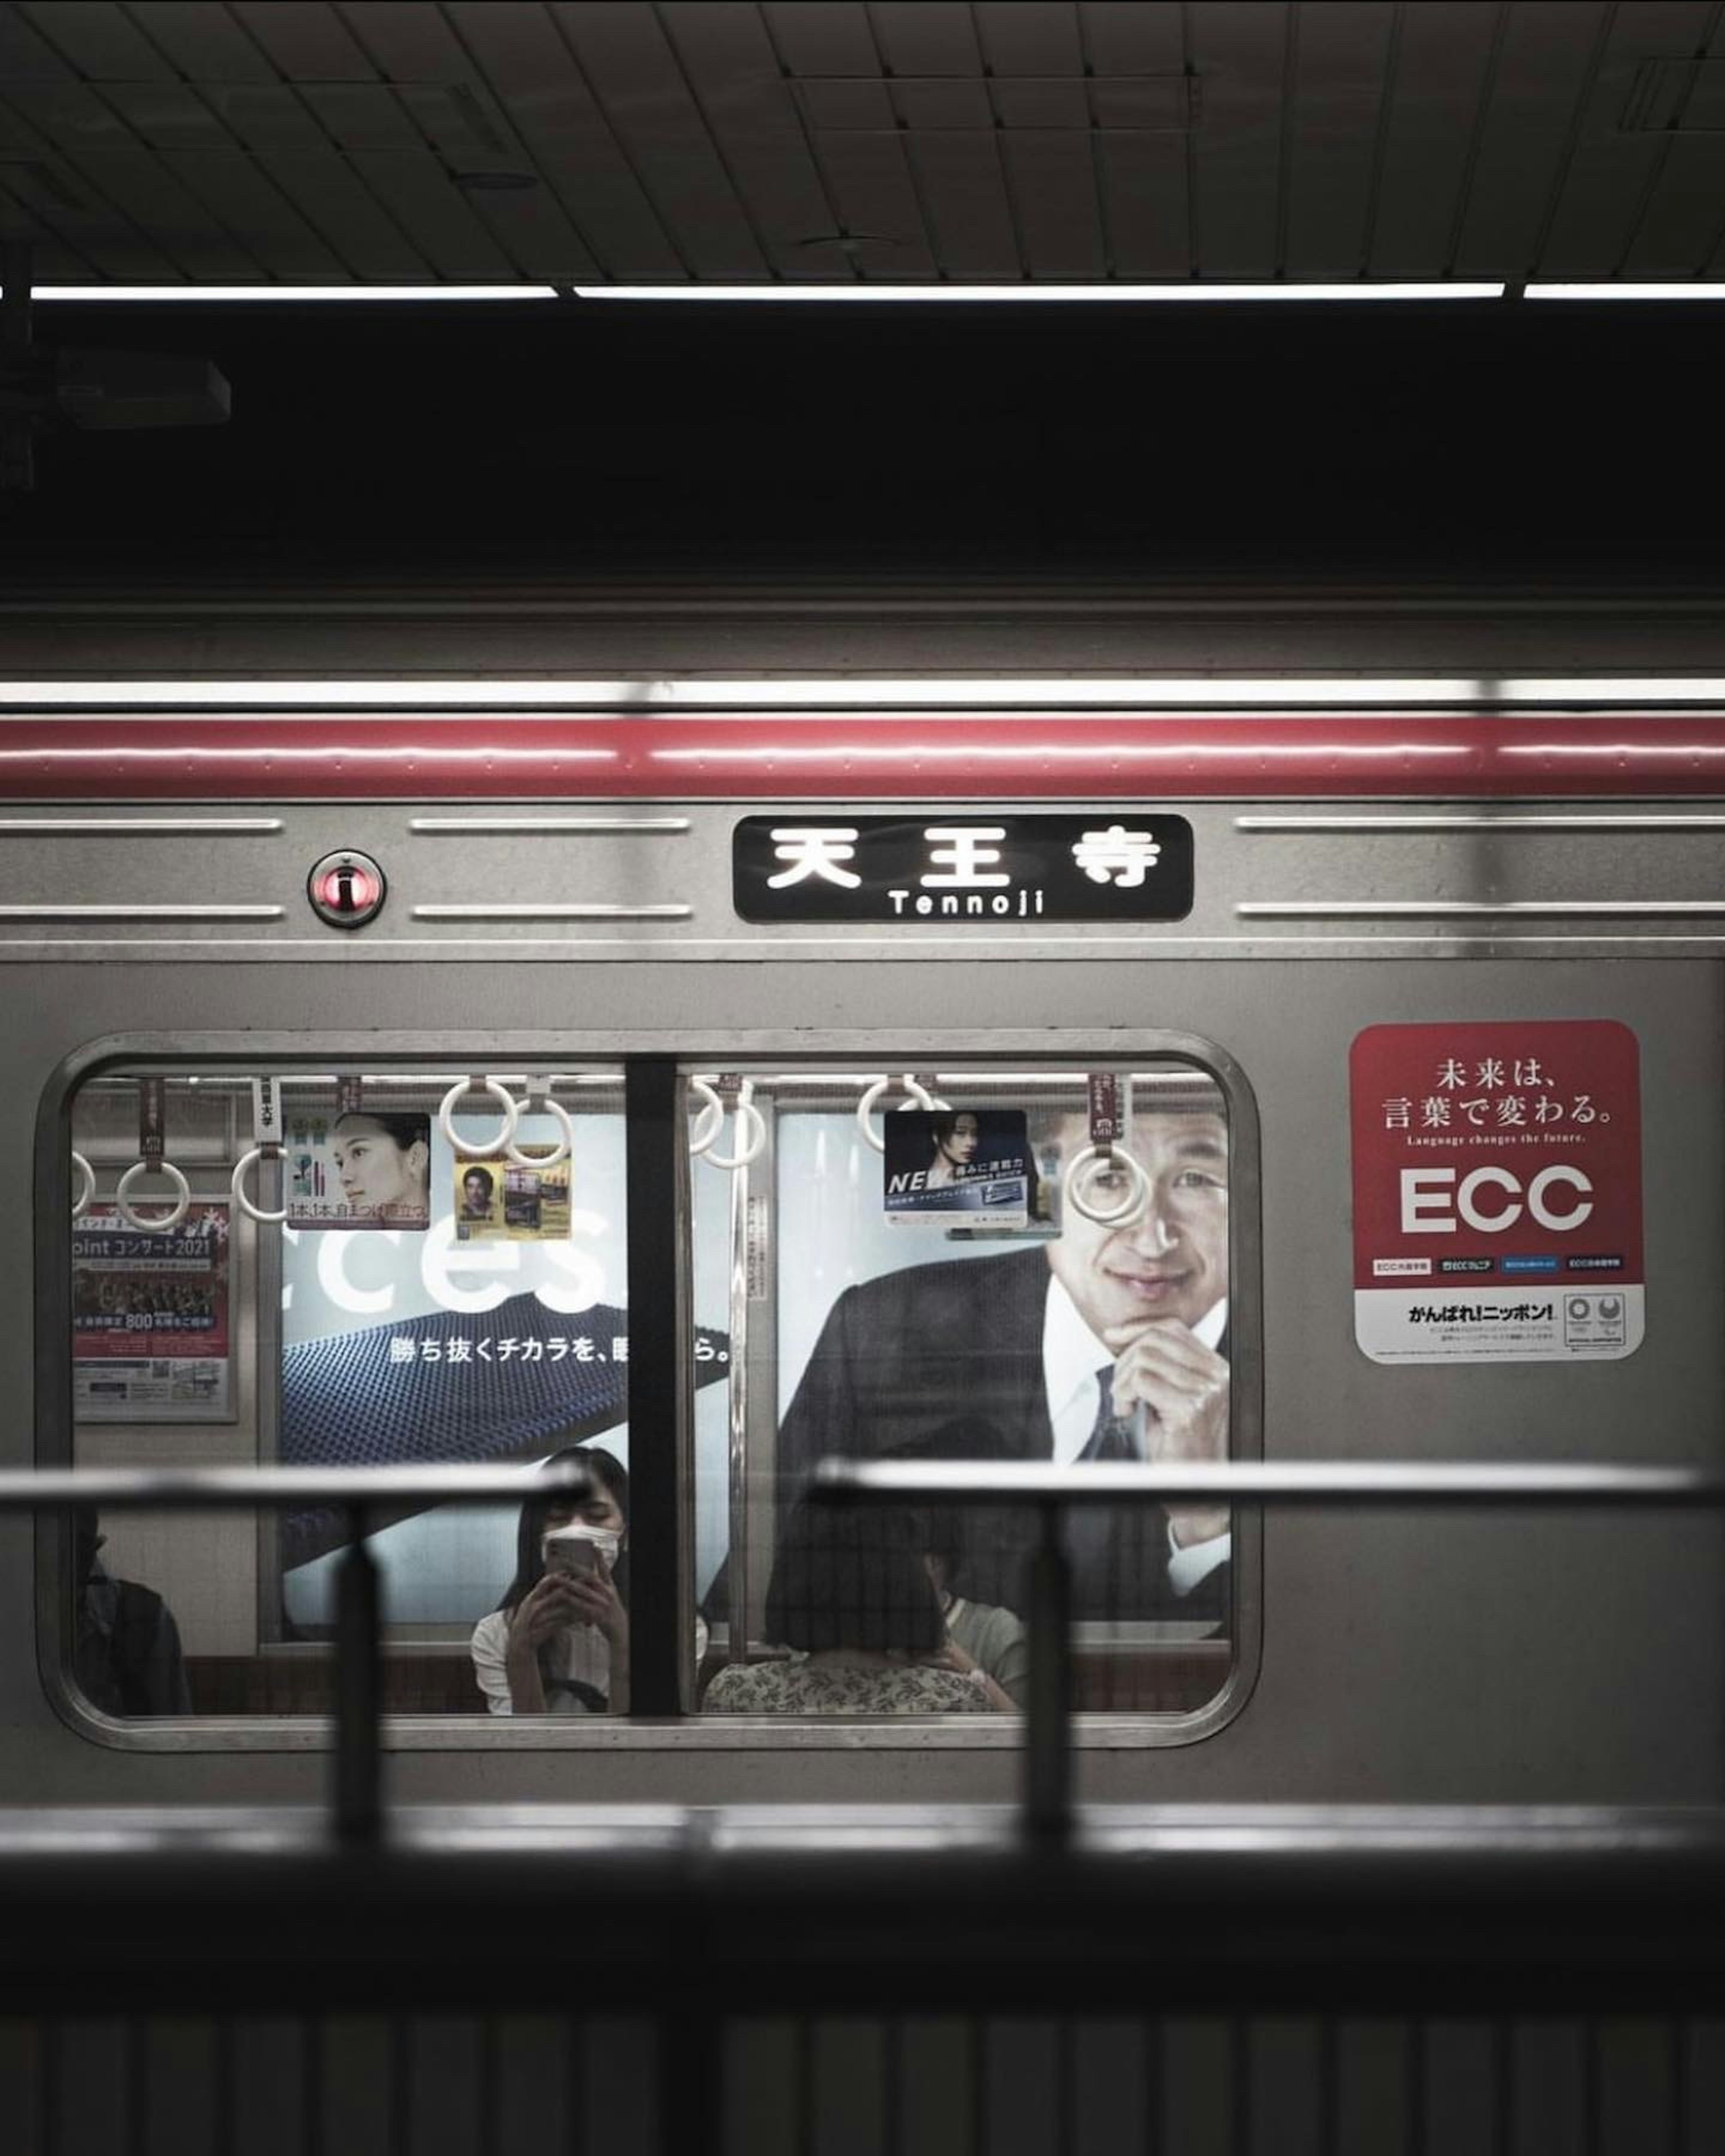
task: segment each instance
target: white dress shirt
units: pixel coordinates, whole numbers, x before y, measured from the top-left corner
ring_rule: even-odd
[[[1092,1436],[1101,1400],[1100,1371],[1116,1360],[1111,1351],[1087,1324],[1060,1280],[1050,1271],[1043,1337],[1043,1367],[1053,1439],[1053,1461],[1065,1466],[1076,1461]],[[1170,1524],[1168,1579],[1173,1594],[1183,1598],[1231,1556],[1231,1536],[1229,1532],[1183,1548],[1174,1543]],[[1199,1343],[1214,1351],[1226,1330],[1229,1305],[1224,1297],[1191,1328]]]

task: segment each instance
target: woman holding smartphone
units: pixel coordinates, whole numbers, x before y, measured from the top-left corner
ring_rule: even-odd
[[[583,1499],[562,1494],[530,1498],[522,1507],[518,1526],[516,1573],[498,1609],[480,1620],[470,1641],[475,1675],[491,1714],[626,1712],[629,1703],[629,1622],[628,1610],[628,1471],[611,1454],[598,1447],[573,1447],[554,1454],[543,1466],[577,1460],[589,1471],[594,1486]]]

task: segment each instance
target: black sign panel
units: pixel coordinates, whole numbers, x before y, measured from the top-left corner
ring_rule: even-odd
[[[1194,878],[1192,827],[1179,815],[1124,808],[1087,814],[975,815],[932,810],[920,815],[819,817],[796,812],[747,819],[736,827],[733,848],[734,903],[741,917],[755,922],[884,922],[942,926],[956,921],[1145,921],[1182,920],[1191,911]]]

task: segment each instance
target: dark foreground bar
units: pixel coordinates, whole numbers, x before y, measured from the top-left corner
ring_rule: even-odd
[[[311,1810],[0,1814],[0,2014],[219,2011],[244,1999],[247,2013],[404,2011],[524,2010],[574,1989],[595,2011],[665,2013],[746,2002],[750,2013],[942,2012],[957,1997],[972,2013],[1717,2013],[1725,2010],[1725,1830],[1711,1810],[1089,1808],[1068,1846],[1027,1849],[1012,1809],[776,1808],[773,1812],[495,1807],[397,1811],[379,1848],[332,1851],[324,1816]]]

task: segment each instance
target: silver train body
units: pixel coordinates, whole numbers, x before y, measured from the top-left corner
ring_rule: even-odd
[[[39,1410],[49,1359],[64,1356],[66,1162],[55,1155],[71,1078],[97,1063],[182,1057],[190,1070],[380,1059],[462,1072],[674,1055],[704,1072],[792,1062],[858,1072],[1139,1063],[1175,1050],[1229,1074],[1234,1106],[1235,1450],[1270,1460],[1716,1462],[1721,1419],[1723,767],[1703,696],[1512,699],[1505,682],[1710,675],[1721,639],[1702,611],[1307,602],[1296,593],[1150,602],[1125,595],[658,594],[556,601],[459,599],[444,611],[370,602],[203,610],[119,603],[5,623],[7,786],[0,842],[0,1098],[13,1138],[14,1202],[0,1210],[5,1464],[65,1463],[73,1435]],[[1709,1518],[1348,1512],[1345,1507],[1241,1521],[1235,1667],[1216,1711],[1183,1727],[1106,1716],[1079,1734],[1079,1794],[1115,1803],[1700,1803],[1719,1796],[1723,1567]],[[1368,1028],[1615,1021],[1638,1045],[1646,1328],[1637,1351],[1613,1359],[1386,1364],[1356,1344],[1348,1049]],[[1186,917],[1142,924],[1004,920],[777,926],[740,919],[732,891],[733,830],[750,814],[895,813],[1157,810],[1190,821],[1196,876]],[[403,1713],[388,1734],[393,1799],[732,1804],[1004,1801],[1017,1788],[1013,1731],[589,1723],[578,1729]],[[103,1732],[57,1702],[53,1532],[6,1520],[0,1577],[0,1802],[184,1805],[315,1801],[323,1791],[327,1732],[315,1719],[230,1717]],[[372,855],[388,873],[389,905],[357,935],[324,927],[306,905],[307,871],[338,849]],[[211,683],[390,683],[293,715],[223,698]],[[676,685],[571,711],[522,705],[522,683],[549,679]],[[1130,685],[1223,676],[1242,683],[1233,710],[1134,701]],[[164,684],[146,712],[53,701],[52,684]],[[243,1375],[241,1419],[176,1459],[245,1457],[259,1369]],[[485,683],[474,710],[415,701],[430,680]],[[862,676],[939,688],[940,701],[868,697]],[[1436,706],[1417,685],[1439,676],[1465,685]]]

